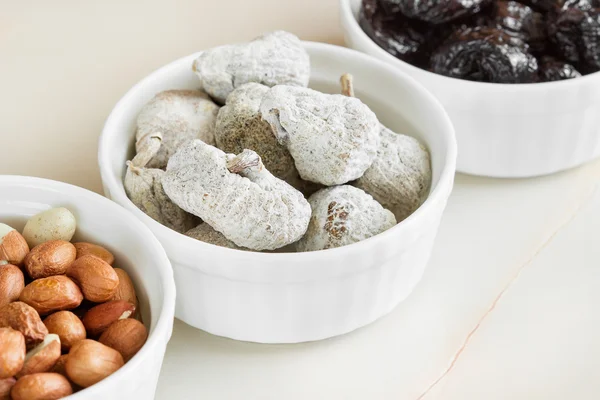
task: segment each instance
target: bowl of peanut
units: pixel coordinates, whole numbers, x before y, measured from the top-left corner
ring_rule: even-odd
[[[30,177],[2,176],[0,182],[0,293],[0,398],[18,400],[73,398],[100,399],[115,398],[153,398],[166,345],[171,336],[175,301],[175,289],[170,262],[160,244],[148,229],[119,206],[92,192],[63,183]]]

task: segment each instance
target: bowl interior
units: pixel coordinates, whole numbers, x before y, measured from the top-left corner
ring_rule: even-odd
[[[382,234],[350,246],[316,252],[267,254],[232,250],[210,245],[185,237],[159,224],[137,209],[126,196],[123,186],[123,179],[126,169],[125,162],[133,156],[136,119],[141,108],[158,92],[170,89],[188,89],[199,88],[197,78],[191,69],[192,62],[199,54],[194,54],[175,61],[154,72],[131,89],[114,108],[106,123],[100,140],[99,161],[105,192],[109,197],[126,207],[147,224],[162,241],[173,262],[187,264],[201,251],[209,258],[226,255],[231,258],[230,266],[218,269],[206,264],[195,266],[204,270],[229,276],[225,270],[232,269],[232,276],[240,277],[247,274],[235,262],[268,257],[272,259],[285,257],[285,264],[263,266],[267,269],[272,267],[273,271],[265,271],[265,276],[292,276],[290,270],[301,266],[306,271],[323,267],[310,264],[311,257],[319,259],[318,253],[350,253],[363,251],[370,240],[382,240],[395,231],[404,229],[423,215],[430,203],[446,198],[451,189],[455,167],[456,147],[453,128],[444,110],[434,97],[411,78],[383,62],[353,50],[321,43],[303,42],[311,58],[311,87],[330,93],[340,93],[339,78],[344,73],[351,73],[354,77],[356,95],[373,109],[380,121],[396,132],[409,134],[422,140],[431,149],[433,180],[430,196],[422,206],[406,220]]]
[[[122,368],[105,380],[85,391],[96,390],[131,369],[143,353],[152,352],[156,338],[155,332],[168,330],[170,336],[173,315],[175,292],[170,263],[159,243],[147,228],[120,207],[107,199],[86,190],[62,183],[35,178],[2,176],[0,180],[0,221],[21,231],[29,218],[39,212],[54,207],[66,207],[75,215],[77,222],[77,231],[72,241],[86,241],[104,246],[115,255],[114,266],[124,269],[130,275],[136,289],[142,318],[149,332],[149,339],[140,352]]]

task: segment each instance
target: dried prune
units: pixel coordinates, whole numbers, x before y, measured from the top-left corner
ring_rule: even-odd
[[[589,73],[600,70],[600,1],[584,0],[572,0],[565,3],[553,20],[549,25],[549,33],[558,53],[568,61],[579,65],[583,72]]]
[[[534,11],[529,7],[523,4],[513,1],[500,0],[495,2],[492,13],[492,20],[497,27],[502,29],[509,34],[517,37],[528,43],[532,51],[537,52],[542,52],[546,46],[547,34],[545,19],[543,14]]]
[[[557,0],[557,5],[558,9],[562,10],[566,10],[571,8],[575,8],[584,11],[588,11],[594,8],[600,7],[600,0]]]
[[[520,0],[520,2],[529,6],[535,10],[543,12],[547,12],[556,8],[560,6],[561,0]]]
[[[359,23],[364,32],[378,45],[397,58],[418,66],[425,66],[429,57],[429,49],[426,35],[425,34],[426,27],[418,21],[410,21],[399,13],[386,8],[383,4],[387,0],[364,0],[359,17]],[[390,4],[389,0],[386,2]]]
[[[528,52],[527,47],[523,42],[500,29],[487,27],[476,27],[461,30],[455,33],[439,48],[431,55],[431,70],[436,73],[451,77],[475,81],[499,83],[528,83],[536,81],[538,69],[537,60]]]
[[[539,74],[542,81],[555,81],[576,78],[581,76],[581,73],[572,65],[566,62],[554,58],[550,56],[545,56],[540,59]]]
[[[405,16],[434,24],[438,24],[447,22],[478,13],[487,5],[491,3],[491,0],[387,0],[387,2],[396,4],[398,8]]]
[[[600,0],[364,0],[358,20],[362,28],[370,38],[385,50],[398,58],[424,69],[447,76],[476,81],[503,83],[527,83],[572,78],[600,70]],[[541,57],[545,57],[543,71],[540,67]]]
[[[400,13],[401,11],[397,0],[378,0],[379,6],[385,11],[387,15]],[[369,0],[365,0],[364,3],[370,2],[369,1]]]

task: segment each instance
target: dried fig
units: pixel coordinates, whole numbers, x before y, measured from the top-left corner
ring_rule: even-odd
[[[358,178],[369,168],[376,156],[379,143],[379,122],[373,112],[358,99],[335,94],[325,94],[311,89],[280,85],[274,87],[264,96],[260,106],[261,116],[270,124],[279,143],[286,147],[294,159],[296,167],[302,179],[329,186],[342,184]]]
[[[214,133],[215,123],[219,107],[209,99],[206,93],[196,90],[170,90],[159,93],[144,106],[137,117],[136,147],[137,153],[145,149],[144,141],[153,135],[160,133],[162,137],[162,142],[158,151],[144,166],[150,168],[164,169],[171,155],[184,143],[195,139],[199,139],[209,144],[214,144]]]
[[[223,105],[229,93],[237,87],[250,82],[256,82],[270,87],[281,84],[300,86],[307,86],[310,75],[310,66],[308,54],[297,37],[290,33],[282,31],[277,31],[264,34],[248,43],[222,46],[204,51],[193,64],[193,69],[199,77],[202,89]]]
[[[305,235],[296,245],[297,251],[314,251],[344,246],[372,237],[394,226],[396,222],[393,213],[385,209],[369,195],[360,189],[347,185],[343,185],[320,190],[308,198],[312,211],[309,227]]]
[[[170,160],[163,181],[163,186],[167,194],[178,206],[191,213],[196,215],[237,245],[256,250],[271,250],[282,247],[299,239],[305,232],[310,214],[310,207],[302,194],[285,182],[275,177],[263,166],[259,156],[251,150],[245,150],[239,155],[227,154],[216,148],[198,140],[182,147]]]
[[[139,209],[158,222],[178,232],[185,232],[200,223],[197,218],[187,213],[171,201],[164,191],[161,180],[165,173],[162,169],[148,168],[145,167],[148,161],[153,158],[156,153],[161,146],[162,136],[160,133],[152,136],[145,141],[145,147],[139,151],[132,161],[127,162],[127,170],[124,181],[125,190],[127,195],[131,200]]]

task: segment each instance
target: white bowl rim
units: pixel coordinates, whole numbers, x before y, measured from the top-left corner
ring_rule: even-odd
[[[159,341],[163,340],[160,333],[172,330],[174,315],[176,291],[171,264],[162,246],[152,233],[149,228],[136,218],[123,207],[98,194],[83,188],[62,182],[42,178],[14,175],[0,175],[0,187],[7,185],[17,185],[50,190],[65,193],[74,192],[91,202],[99,202],[111,208],[111,212],[118,214],[120,220],[135,228],[152,249],[164,291],[160,313],[157,318],[155,327],[153,332],[149,334],[147,341],[137,354],[122,367],[104,380],[67,397],[71,399],[83,398],[89,395],[101,395],[106,386],[118,384],[119,380],[126,379],[129,374],[135,373],[135,369],[144,361],[145,356],[153,357],[151,353],[162,346]]]
[[[584,86],[588,84],[590,80],[600,78],[600,71],[599,71],[576,78],[549,82],[525,83],[511,84],[470,81],[434,73],[418,67],[395,57],[376,44],[361,28],[352,10],[350,3],[353,0],[339,0],[342,19],[349,21],[351,28],[360,36],[371,44],[380,57],[382,57],[390,62],[400,65],[404,68],[414,71],[414,73],[422,73],[430,78],[441,79],[445,79],[449,84],[460,85],[467,85],[471,87],[476,87],[482,90],[487,90],[505,93],[508,92],[533,91],[546,91],[556,89],[561,89],[567,86]]]
[[[332,257],[351,251],[366,250],[373,241],[385,241],[398,230],[408,230],[427,217],[427,213],[436,207],[435,203],[445,202],[452,188],[456,168],[457,148],[454,128],[445,110],[437,99],[416,80],[406,73],[376,58],[355,50],[335,45],[318,42],[303,41],[303,45],[311,52],[324,51],[335,53],[350,55],[399,77],[414,90],[421,92],[427,99],[440,117],[446,129],[439,133],[447,144],[445,155],[445,161],[438,181],[423,204],[407,218],[386,231],[367,239],[347,246],[310,252],[280,253],[267,253],[239,250],[222,247],[202,242],[170,229],[151,218],[136,207],[125,194],[122,179],[119,183],[113,176],[110,166],[110,149],[108,145],[109,140],[105,140],[115,128],[116,121],[120,116],[120,110],[123,104],[128,102],[134,97],[134,93],[150,81],[154,80],[156,75],[160,74],[183,63],[189,63],[199,55],[201,51],[175,60],[159,68],[148,75],[133,86],[127,92],[115,105],[106,121],[99,139],[99,150],[98,157],[101,176],[104,183],[111,192],[111,196],[118,198],[118,202],[127,206],[138,218],[142,218],[161,232],[161,235],[177,235],[181,245],[187,248],[195,248],[197,252],[206,251],[212,251],[216,253],[237,253],[244,258],[258,260],[269,256],[269,261],[279,261],[284,262],[289,256],[310,264],[313,260],[321,259],[325,252]],[[185,266],[197,270],[206,270],[197,265],[191,266]]]

